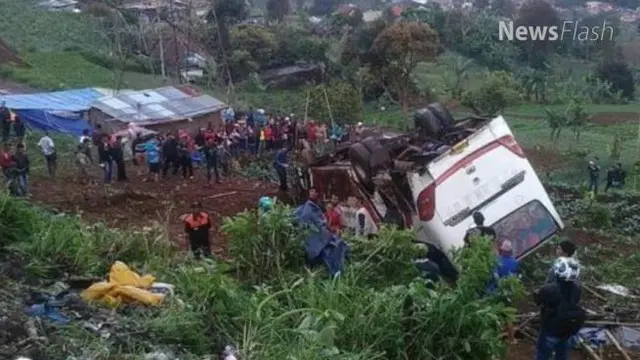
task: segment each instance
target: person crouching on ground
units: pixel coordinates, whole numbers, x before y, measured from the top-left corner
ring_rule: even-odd
[[[535,302],[541,307],[541,325],[536,346],[536,360],[550,360],[554,352],[556,360],[567,360],[570,344],[568,339],[579,332],[586,319],[586,311],[580,307],[581,289],[575,282],[580,273],[580,265],[575,259],[568,257],[561,257],[554,263],[554,282],[543,286],[534,296]]]
[[[211,253],[209,239],[209,232],[212,226],[210,219],[208,214],[202,210],[202,205],[198,202],[194,202],[192,205],[192,213],[186,216],[185,221],[185,232],[186,232],[191,250],[196,258],[201,258],[201,256],[210,257]]]

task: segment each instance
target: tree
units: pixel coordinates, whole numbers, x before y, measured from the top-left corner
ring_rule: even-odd
[[[231,64],[233,69],[234,77],[243,76],[247,76],[249,73],[258,71],[269,66],[278,49],[278,44],[275,35],[266,28],[258,25],[252,25],[246,24],[235,27],[231,32],[229,37],[234,45],[231,58],[232,58]]]
[[[283,20],[285,16],[289,14],[290,8],[289,0],[267,0],[266,6],[267,14],[267,19],[272,20],[279,22]]]
[[[363,107],[362,98],[358,90],[345,81],[333,81],[330,83],[317,86],[312,89],[310,94],[309,111],[309,116],[316,119],[327,122],[332,119],[339,124],[351,124],[356,123],[362,120],[363,112]]]
[[[527,100],[531,100],[532,96],[536,103],[544,102],[547,100],[546,95],[549,88],[551,75],[548,68],[538,69],[528,67],[520,72],[519,77]]]
[[[633,73],[626,62],[619,60],[610,60],[602,63],[598,68],[596,72],[597,77],[602,80],[608,82],[611,86],[611,91],[615,93],[620,92],[623,97],[629,100],[633,100],[635,90]]]
[[[529,0],[519,9],[514,28],[520,26],[541,28],[555,26],[562,28],[559,18],[554,8],[547,2],[543,0]],[[527,63],[534,68],[543,68],[547,62],[547,55],[555,50],[555,43],[546,39],[530,39],[530,40],[518,42],[522,50],[522,55]]]
[[[460,52],[464,56],[474,59],[478,64],[486,66],[491,70],[510,70],[515,67],[516,62],[520,55],[520,49],[515,43],[499,40],[497,31],[499,18],[489,14],[482,14],[471,19],[470,28],[462,27],[453,23],[453,17],[449,20],[452,24],[445,33],[445,37],[450,44],[447,46],[452,50]]]
[[[468,107],[475,113],[481,115],[494,115],[500,112],[508,106],[513,104],[518,100],[519,92],[519,88],[513,79],[511,74],[503,71],[497,71],[495,72],[487,72],[484,76],[479,86],[475,88],[467,90],[462,97],[462,105]]]
[[[419,62],[432,60],[439,55],[440,51],[438,34],[426,24],[415,21],[402,21],[386,27],[375,40],[373,46],[383,61],[381,65],[373,69],[383,85],[390,88],[389,94],[395,93],[396,97],[395,101],[399,104],[404,114],[408,115],[410,98],[412,91],[412,74]]]
[[[511,18],[516,14],[517,10],[516,6],[512,0],[494,0],[491,4],[491,11],[498,16],[502,17]]]
[[[462,88],[463,82],[467,76],[467,71],[473,64],[473,60],[462,57],[463,56],[454,55],[451,59],[445,62],[445,63],[450,71],[445,72],[442,76],[447,88],[447,91],[453,99],[460,100],[464,89]]]
[[[550,140],[552,147],[556,147],[562,129],[566,127],[569,121],[566,111],[560,112],[549,108],[545,108],[546,119],[549,126],[551,130],[550,135]]]
[[[315,63],[326,62],[326,56],[329,46],[328,42],[304,29],[293,28],[289,26],[281,25],[271,26],[270,29],[275,35],[278,45],[277,53],[273,57],[271,62],[273,67],[289,66],[294,64],[299,61]]]
[[[220,36],[220,40],[224,49],[230,49],[229,36],[229,27],[242,21],[248,17],[249,13],[245,0],[213,0],[211,9],[207,15],[207,21],[214,24],[216,28],[214,36]]]
[[[578,98],[574,98],[568,105],[567,109],[568,119],[567,125],[569,126],[574,134],[576,142],[579,142],[580,138],[581,132],[584,128],[589,120],[589,116],[585,109],[584,104],[582,99]]]

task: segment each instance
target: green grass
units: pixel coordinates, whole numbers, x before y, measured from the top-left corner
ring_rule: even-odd
[[[545,117],[545,107],[553,110],[562,111],[566,108],[566,105],[551,105],[529,104],[524,104],[507,108],[504,113],[509,116],[527,116],[531,117],[536,116]],[[588,114],[606,113],[637,113],[640,120],[640,103],[633,103],[631,104],[618,105],[614,104],[585,104],[585,109]]]
[[[91,17],[85,14],[78,14],[63,12],[51,12],[41,8],[37,5],[40,0],[0,0],[0,9],[2,9],[2,21],[0,21],[0,37],[11,45],[23,51],[60,51],[68,48],[99,49],[104,48],[106,44],[104,39],[101,35],[96,24]]]
[[[64,51],[62,52],[39,52],[23,54],[23,58],[31,67],[8,67],[0,68],[0,76],[43,90],[51,90],[90,87],[116,88],[116,72],[91,62],[82,55],[73,51]],[[160,87],[167,84],[158,76],[132,72],[125,72],[120,88],[126,88],[139,89]]]

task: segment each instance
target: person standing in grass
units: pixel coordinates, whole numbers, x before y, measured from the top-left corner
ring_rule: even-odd
[[[594,159],[590,161],[588,166],[589,180],[589,186],[588,190],[592,192],[593,195],[597,194],[599,185],[599,178],[601,169],[599,165],[599,158],[594,156]]]
[[[203,211],[202,206],[199,202],[194,202],[191,207],[193,211],[185,217],[185,229],[191,250],[196,257],[197,258],[201,258],[202,256],[209,257],[211,256],[209,232],[212,226],[209,216],[207,213]]]
[[[39,140],[38,145],[40,147],[45,158],[46,163],[49,176],[53,178],[56,174],[57,168],[57,156],[56,152],[55,145],[48,132],[45,131],[44,136]]]
[[[25,147],[23,143],[18,143],[16,152],[13,157],[14,158],[17,175],[18,186],[19,192],[19,196],[28,196],[29,193],[28,188],[28,178],[30,166],[29,160],[27,155],[25,151]]]
[[[541,308],[541,325],[536,346],[536,360],[549,360],[555,352],[554,360],[568,360],[568,356],[570,344],[569,339],[578,332],[586,320],[586,311],[579,305],[581,298],[581,288],[575,283],[580,273],[580,265],[575,259],[568,257],[561,257],[554,263],[554,282],[545,285],[538,291],[534,293],[535,302]]]

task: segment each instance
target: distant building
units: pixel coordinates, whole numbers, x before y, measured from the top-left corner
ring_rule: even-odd
[[[589,13],[593,15],[605,12],[610,12],[615,10],[615,6],[609,3],[602,2],[598,1],[591,1],[585,3],[585,8]]]
[[[382,18],[383,17],[383,13],[382,11],[372,10],[368,10],[363,13],[363,21],[366,23],[374,22],[375,21]]]
[[[46,0],[39,3],[39,6],[48,10],[53,11],[79,12],[80,11],[77,7],[79,1],[73,0]]]

